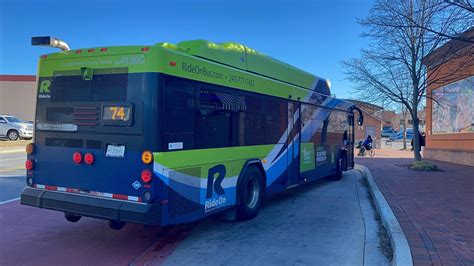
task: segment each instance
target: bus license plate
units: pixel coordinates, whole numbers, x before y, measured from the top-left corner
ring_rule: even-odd
[[[125,146],[123,145],[108,145],[107,148],[106,153],[106,157],[114,157],[123,158],[125,153]]]

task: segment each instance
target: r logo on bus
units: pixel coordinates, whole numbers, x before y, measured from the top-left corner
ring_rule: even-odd
[[[51,84],[51,80],[43,80],[40,84],[39,90],[38,97],[43,99],[47,99],[51,98],[51,92],[50,88]]]
[[[226,169],[224,165],[223,164],[219,164],[209,169],[208,174],[206,197],[207,199],[211,198],[213,194],[213,190],[219,195],[223,195],[225,192],[221,185],[226,173]],[[215,181],[214,182],[214,178],[216,175],[217,173],[217,177]]]
[[[44,93],[49,94],[50,92],[51,81],[49,80],[43,80],[40,85],[39,93]]]

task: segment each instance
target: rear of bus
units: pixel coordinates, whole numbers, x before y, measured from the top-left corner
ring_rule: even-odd
[[[21,204],[65,212],[67,218],[85,216],[123,222],[134,222],[148,224],[160,223],[161,210],[154,190],[157,180],[153,176],[152,166],[153,156],[149,151],[158,145],[153,140],[157,140],[155,108],[156,90],[146,90],[150,87],[157,87],[155,75],[146,73],[146,55],[148,47],[119,47],[72,50],[42,56],[39,65],[37,85],[38,86],[34,144],[27,147],[27,186],[21,194]]]

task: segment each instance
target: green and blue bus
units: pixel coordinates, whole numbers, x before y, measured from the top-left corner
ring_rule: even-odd
[[[354,111],[361,111],[350,102],[331,97],[329,81],[274,59],[244,45],[230,42],[218,44],[203,40],[182,41],[176,45],[163,43],[147,46],[101,47],[61,51],[41,56],[37,76],[37,99],[34,143],[27,146],[26,176],[27,186],[21,194],[21,204],[64,212],[67,221],[76,222],[83,216],[108,220],[112,228],[119,229],[127,222],[160,225],[167,225],[190,222],[223,211],[234,212],[238,219],[250,219],[256,216],[265,197],[302,184],[326,177],[340,180],[343,171],[354,168],[354,124],[362,124],[362,118],[354,123]],[[47,45],[55,39],[33,38],[33,43]]]

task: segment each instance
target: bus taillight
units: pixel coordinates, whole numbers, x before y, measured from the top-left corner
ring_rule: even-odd
[[[94,163],[94,159],[95,159],[93,154],[91,153],[86,153],[84,157],[84,160],[86,164],[91,165]]]
[[[80,164],[82,161],[82,154],[78,152],[75,152],[73,155],[73,160],[76,164]]]
[[[141,158],[143,163],[148,164],[150,164],[151,163],[153,159],[153,155],[152,155],[151,151],[146,150],[146,151],[143,152]]]
[[[150,170],[146,169],[141,172],[141,179],[144,183],[148,183],[152,181],[152,174]]]
[[[27,171],[28,169],[28,171],[33,169],[34,167],[34,161],[32,160],[27,160],[25,163],[25,167]]]
[[[29,143],[26,147],[26,153],[29,155],[33,154],[35,150],[35,145],[33,143]]]

